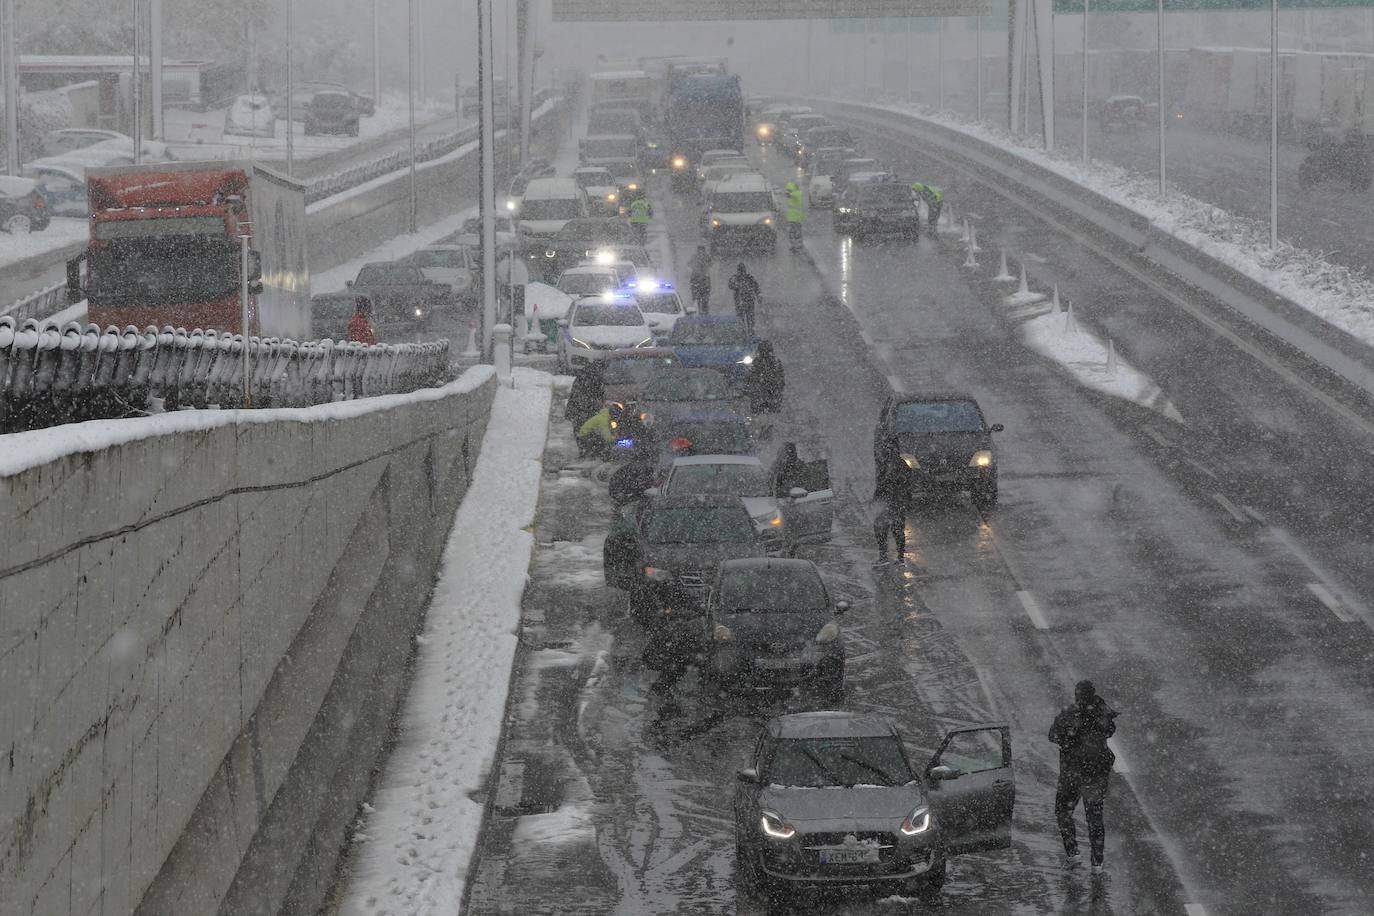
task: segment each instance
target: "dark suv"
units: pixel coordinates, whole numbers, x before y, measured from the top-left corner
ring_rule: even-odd
[[[922,769],[915,769],[895,727],[878,716],[834,711],[819,711],[780,716],[766,723],[747,768],[740,770],[733,804],[738,886],[748,896],[769,899],[778,907],[786,891],[794,889],[811,898],[817,890],[868,887],[880,893],[937,897],[944,886],[948,855],[1008,848],[1015,796],[1009,727],[1000,723],[952,729]]]
[[[315,92],[305,105],[304,131],[306,135],[334,133],[358,137],[360,126],[360,110],[351,93],[342,90],[324,89]]]
[[[835,231],[848,234],[855,238],[872,235],[893,234],[914,239],[920,236],[920,215],[910,187],[900,180],[878,180],[859,183],[850,182],[836,199],[833,221]]]
[[[976,400],[967,395],[953,393],[911,396],[890,396],[882,408],[874,438],[875,463],[880,467],[898,457],[912,470],[914,483],[923,492],[969,492],[976,505],[986,508],[994,505],[998,496],[998,465],[992,434],[1004,430],[1001,424],[988,425]]]

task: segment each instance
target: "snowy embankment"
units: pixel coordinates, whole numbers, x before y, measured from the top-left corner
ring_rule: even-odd
[[[968,121],[954,113],[912,104],[863,104],[869,108],[916,116],[992,145],[1086,188],[1150,221],[1154,230],[1173,237],[1229,267],[1368,345],[1374,345],[1374,281],[1367,274],[1325,261],[1321,253],[1281,242],[1275,250],[1268,247],[1268,224],[1229,212],[1171,187],[1168,198],[1160,200],[1155,179],[1131,173],[1115,165],[1092,160],[1088,165],[1047,151],[1029,141],[989,125]]]
[[[499,739],[521,613],[521,602],[534,546],[533,527],[552,395],[552,377],[544,373],[515,367],[513,388],[498,388],[472,484],[459,509],[445,550],[418,651],[414,676],[402,715],[398,742],[382,772],[377,793],[354,838],[359,844],[342,907],[344,914],[416,916],[457,913],[484,811],[483,792]]]
[[[87,220],[79,218],[55,217],[44,230],[18,235],[0,232],[0,268],[31,258],[41,256],[71,245],[82,243],[89,237],[89,225]]]

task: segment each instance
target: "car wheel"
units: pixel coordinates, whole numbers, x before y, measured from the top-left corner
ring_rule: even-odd
[[[941,854],[938,863],[923,877],[912,881],[910,890],[912,894],[928,904],[940,898],[947,877],[947,861]]]
[[[755,856],[743,845],[737,839],[736,848],[736,885],[739,892],[747,899],[754,901],[765,899],[769,896]]]
[[[29,216],[21,213],[16,213],[7,218],[3,224],[3,229],[7,232],[13,235],[26,235],[30,233],[32,229],[32,222]]]

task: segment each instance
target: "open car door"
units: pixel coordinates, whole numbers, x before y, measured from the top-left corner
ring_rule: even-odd
[[[776,493],[784,520],[784,529],[790,544],[822,543],[830,541],[834,515],[834,496],[831,484],[827,458],[801,463],[794,481],[797,487],[806,491],[806,495],[792,499],[788,493]]]
[[[948,733],[927,768],[929,796],[934,807],[948,853],[953,854],[1008,848],[1015,797],[1014,775],[1012,771],[1010,729],[1005,723],[958,728]]]

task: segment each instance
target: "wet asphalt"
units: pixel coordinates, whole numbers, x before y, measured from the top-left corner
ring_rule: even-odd
[[[941,185],[961,212],[978,214],[980,241],[1026,259],[1038,284],[1059,281],[1086,326],[1113,338],[1124,358],[1156,380],[1185,422],[1093,392],[1022,344],[990,269],[969,273],[950,238],[857,243],[832,235],[827,214],[811,214],[806,254],[743,257],[764,287],[760,332],[773,340],[789,374],[785,410],[763,421],[765,458],[784,440],[830,457],[838,502],[834,542],[809,550],[835,594],[856,603],[846,621],[849,707],[891,716],[919,760],[949,725],[996,720],[1012,724],[1018,795],[1011,851],[953,859],[941,913],[1366,913],[1374,909],[1370,862],[1374,685],[1368,440],[1083,246],[967,179],[872,135],[869,146],[913,176]],[[600,582],[600,542],[610,517],[602,469],[578,463],[565,423],[554,420],[519,660],[492,816],[474,873],[469,913],[750,913],[734,896],[730,794],[762,720],[811,702],[707,705],[689,675],[667,702],[647,692],[654,675],[639,664],[645,636],[625,615],[624,596]],[[961,499],[924,503],[908,521],[909,562],[875,574],[865,504],[872,487],[871,436],[879,405],[895,384],[907,391],[960,389],[975,394],[1000,434],[1001,503],[982,515]],[[1044,732],[1078,677],[1091,677],[1119,711],[1118,768],[1107,805],[1109,873],[1101,879],[1064,871],[1052,816],[1055,758]],[[694,203],[663,188],[659,211],[682,269],[698,235]],[[899,912],[904,903],[858,898],[820,903],[815,913]],[[770,151],[760,161],[778,183],[795,174]],[[735,261],[718,262],[716,306]]]

